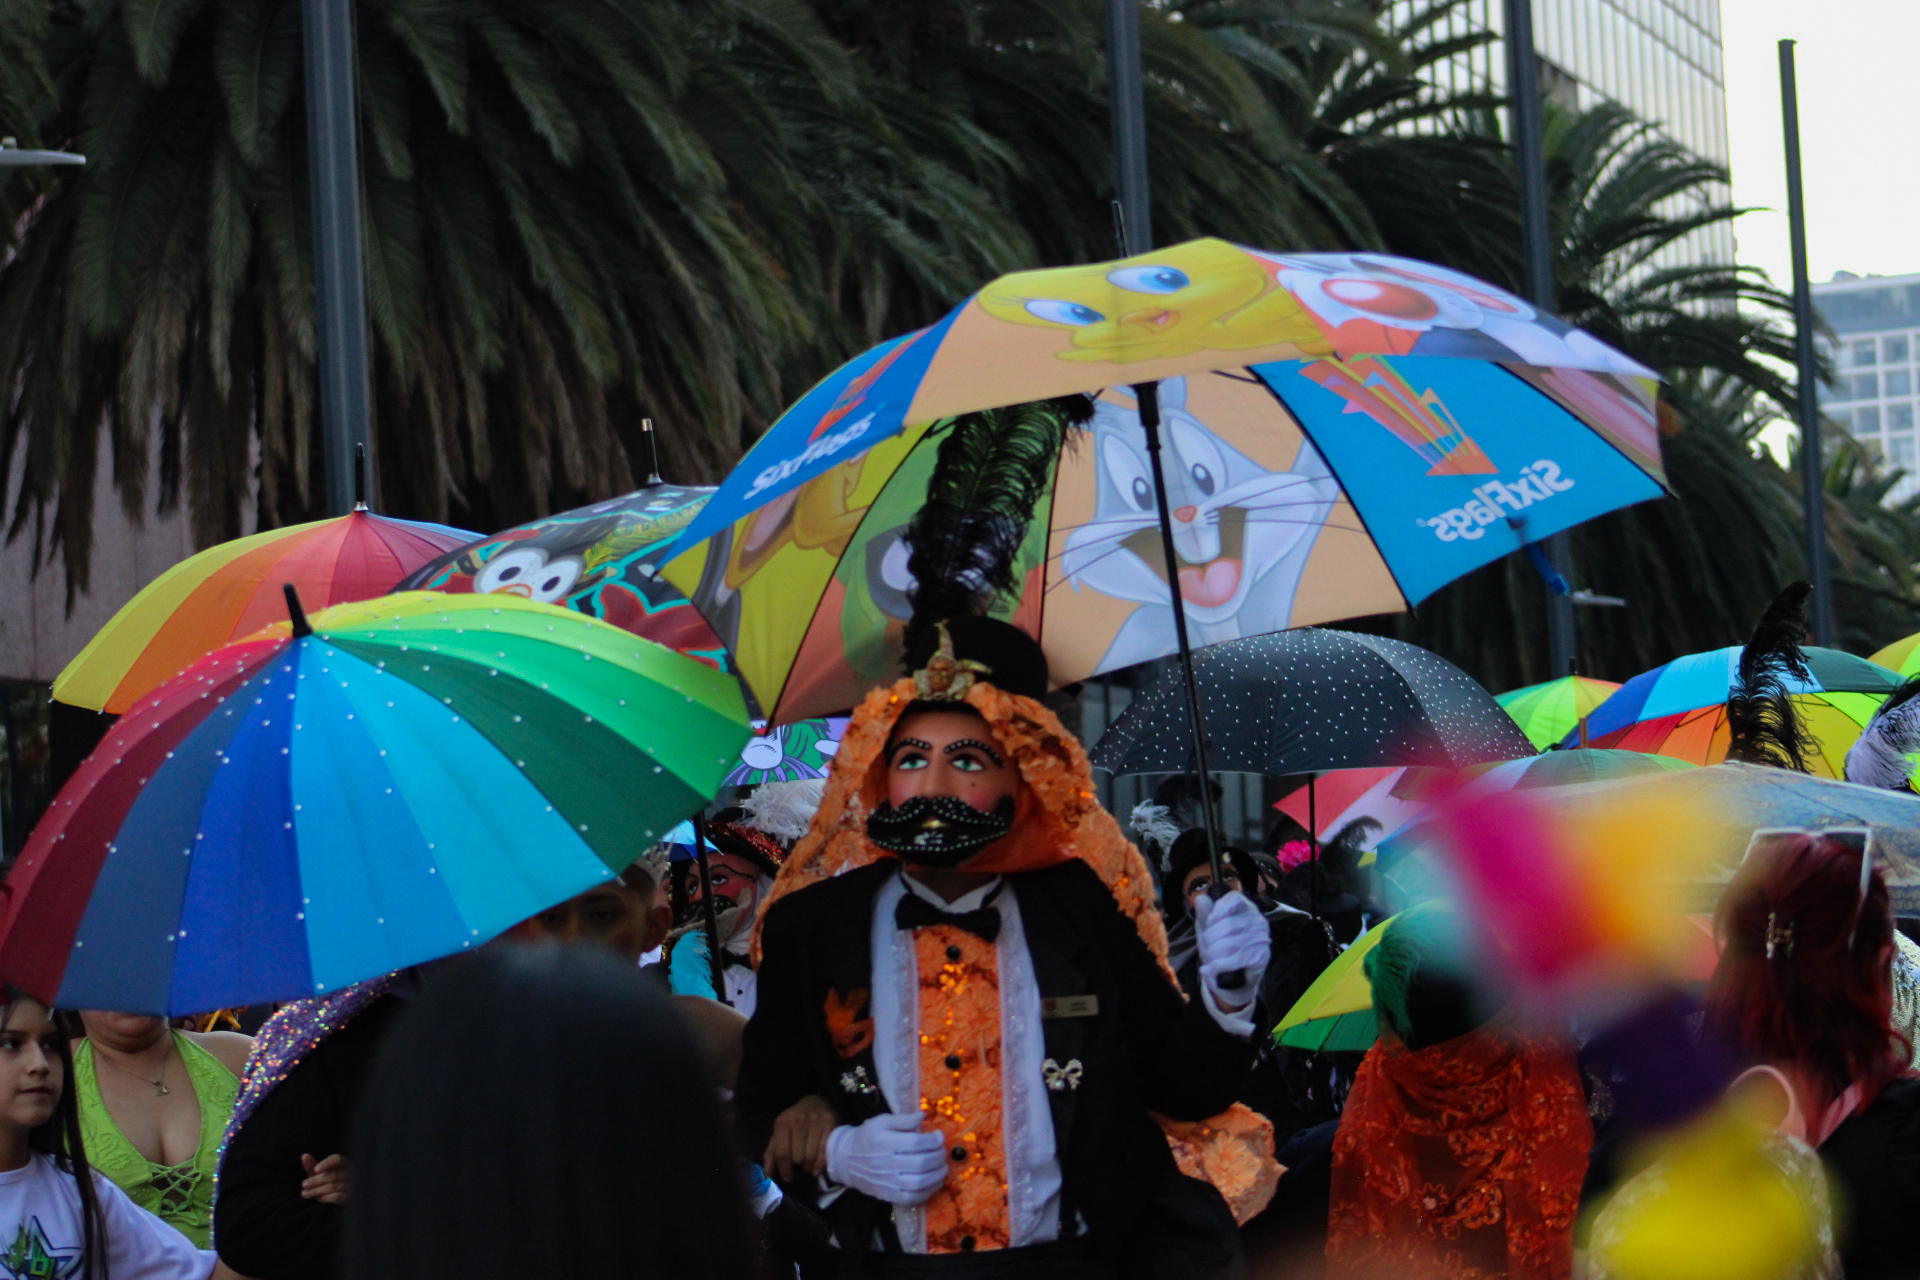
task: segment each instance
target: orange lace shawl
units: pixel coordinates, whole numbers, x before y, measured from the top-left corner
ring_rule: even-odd
[[[1329,1280],[1382,1280],[1386,1277],[1457,1280],[1569,1280],[1573,1267],[1573,1229],[1593,1135],[1573,1050],[1561,1040],[1529,1037],[1498,1026],[1488,1026],[1427,1049],[1412,1052],[1386,1031],[1364,1059],[1346,1103],[1334,1146],[1327,1259]]]
[[[1165,926],[1155,904],[1153,881],[1143,857],[1098,800],[1085,750],[1054,714],[1038,702],[977,680],[965,694],[965,703],[985,719],[1026,783],[1012,836],[987,859],[968,868],[1005,873],[1039,869],[1077,856],[1093,867],[1157,959],[1170,982],[1178,983],[1169,964]],[[797,842],[777,877],[767,903],[856,867],[894,856],[866,839],[866,818],[886,797],[884,748],[899,717],[918,695],[911,678],[873,689],[853,715],[836,752],[823,797],[807,834]],[[1202,1123],[1161,1122],[1182,1172],[1214,1183],[1242,1223],[1258,1213],[1270,1199],[1282,1168],[1274,1162],[1272,1124],[1238,1103],[1232,1110]],[[760,935],[756,923],[751,958],[760,962]]]

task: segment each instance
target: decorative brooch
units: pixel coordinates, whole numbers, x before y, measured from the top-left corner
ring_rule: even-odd
[[[1768,960],[1775,959],[1777,949],[1784,958],[1791,959],[1794,951],[1794,939],[1793,922],[1790,918],[1784,925],[1776,924],[1776,913],[1768,912],[1765,940],[1765,955]]]
[[[877,1087],[869,1078],[865,1066],[858,1066],[847,1072],[843,1072],[840,1078],[840,1085],[847,1094],[870,1095],[877,1092]]]
[[[1047,1089],[1054,1092],[1077,1090],[1081,1082],[1084,1067],[1078,1059],[1070,1059],[1063,1067],[1050,1057],[1043,1062],[1043,1075]]]
[[[926,666],[913,674],[917,698],[932,701],[963,701],[978,677],[991,675],[991,666],[969,659],[959,659],[955,657],[951,635],[944,620],[936,625],[940,643]]]

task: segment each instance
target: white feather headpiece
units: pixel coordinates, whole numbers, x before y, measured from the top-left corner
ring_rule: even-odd
[[[1181,834],[1181,829],[1172,819],[1169,807],[1148,800],[1136,805],[1130,813],[1129,825],[1143,844],[1157,846],[1157,860],[1164,871],[1167,865],[1167,858],[1173,844]]]
[[[1906,683],[1884,702],[1846,756],[1845,775],[1847,781],[1892,790],[1912,790],[1910,780],[1915,766],[1908,756],[1920,749],[1920,695],[1920,679]]]
[[[825,785],[825,778],[811,778],[792,781],[763,783],[740,803],[747,816],[741,825],[787,842],[797,840],[806,833],[822,801]]]

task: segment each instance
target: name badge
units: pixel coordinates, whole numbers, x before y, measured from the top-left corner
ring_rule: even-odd
[[[1080,995],[1076,996],[1042,998],[1042,1019],[1095,1017],[1099,1013],[1098,997],[1094,995]]]

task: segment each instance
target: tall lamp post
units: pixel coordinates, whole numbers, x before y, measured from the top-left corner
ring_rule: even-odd
[[[328,514],[341,516],[353,510],[355,499],[354,471],[357,446],[371,449],[368,339],[364,284],[353,34],[353,0],[303,0],[309,163],[315,271],[322,439]]]
[[[1817,392],[1817,375],[1813,339],[1814,323],[1807,258],[1795,68],[1795,40],[1781,39],[1778,44],[1793,285],[1793,305],[1796,333],[1797,405],[1803,485],[1804,522],[1812,593],[1812,623],[1817,644],[1830,647],[1834,641],[1829,554],[1824,508],[1824,467]]]
[[[1540,88],[1530,0],[1504,0],[1505,44],[1511,130],[1518,172],[1527,298],[1541,311],[1552,315],[1557,309],[1544,163]],[[1570,567],[1570,535],[1563,531],[1546,538],[1544,549],[1549,566],[1562,581],[1548,581],[1547,622],[1550,679],[1569,674],[1577,651],[1574,602],[1564,583]]]

